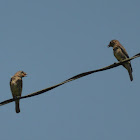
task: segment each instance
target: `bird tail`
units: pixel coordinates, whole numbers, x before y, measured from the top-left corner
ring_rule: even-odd
[[[123,65],[127,70],[129,74],[130,80],[133,81],[133,77],[132,72],[133,71],[132,68],[131,63],[129,62],[127,63],[126,63]]]
[[[133,79],[132,70],[129,69],[128,71],[130,78],[131,81],[133,81]]]
[[[15,103],[15,107],[16,113],[19,113],[20,111],[19,100],[16,100]]]

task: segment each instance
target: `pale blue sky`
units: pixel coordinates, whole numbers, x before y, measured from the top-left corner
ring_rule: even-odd
[[[103,67],[111,64],[117,61],[113,55],[113,48],[106,48],[111,39],[118,39],[126,49],[130,57],[140,52],[140,47],[139,43],[140,37],[140,1],[136,0],[68,0],[0,0],[0,42],[1,86],[0,90],[1,96],[0,100],[2,101],[12,97],[9,85],[10,77],[14,75],[18,70],[22,70],[28,73],[28,77],[23,79],[23,95],[31,93],[56,84],[65,80],[79,73]],[[140,88],[140,59],[138,58],[132,61],[134,82],[130,81],[127,71],[122,66],[106,71],[97,73],[66,84],[62,86],[41,95],[32,98],[21,100],[21,114],[15,114],[15,104],[11,103],[0,107],[1,117],[0,126],[1,140],[7,140],[11,139],[18,140],[45,140],[43,139],[52,140],[139,140],[140,138]]]

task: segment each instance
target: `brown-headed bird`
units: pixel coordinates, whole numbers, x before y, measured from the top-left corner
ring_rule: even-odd
[[[13,98],[21,97],[22,89],[22,77],[25,77],[27,74],[26,73],[22,71],[19,71],[16,73],[15,74],[11,79],[10,82],[10,86]],[[16,100],[15,103],[15,107],[16,113],[19,113],[20,112],[19,101],[20,100]]]
[[[128,54],[125,49],[120,43],[118,40],[111,40],[108,46],[109,47],[113,47],[114,55],[117,59],[119,61],[121,61],[125,59],[129,58]],[[133,80],[132,71],[133,71],[132,68],[130,61],[127,62],[122,65],[127,69],[127,70],[129,74],[131,82]]]

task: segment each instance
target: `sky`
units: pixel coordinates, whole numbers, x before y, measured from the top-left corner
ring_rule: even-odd
[[[80,73],[104,67],[117,62],[116,58],[114,57],[112,48],[106,47],[112,39],[118,39],[126,49],[130,57],[140,52],[139,39],[140,41],[140,20],[139,16],[140,10],[140,1],[136,0],[72,0],[15,0],[0,0],[0,57],[1,71],[0,75],[1,79],[0,84],[0,102],[12,98],[9,83],[11,78],[17,71],[22,70],[29,75],[23,79],[23,88],[22,95],[26,95],[33,92],[52,86]],[[140,140],[140,94],[139,90],[140,86],[140,57],[131,61],[133,69],[133,74],[134,80],[131,82],[127,71],[121,66],[105,71],[93,74],[65,84],[41,95],[30,98],[24,99],[20,101],[20,108],[21,112],[19,114],[15,113],[15,106],[14,102],[8,104],[0,107],[1,118],[0,123],[1,140],[7,140],[11,139],[18,140],[36,140],[40,139],[57,140],[130,140]]]

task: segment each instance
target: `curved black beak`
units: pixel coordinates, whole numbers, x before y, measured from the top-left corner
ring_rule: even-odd
[[[108,48],[112,46],[110,45],[109,43]]]
[[[24,77],[27,77],[27,73],[24,73]]]

